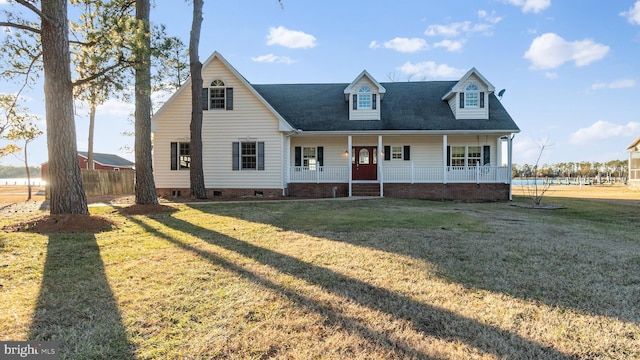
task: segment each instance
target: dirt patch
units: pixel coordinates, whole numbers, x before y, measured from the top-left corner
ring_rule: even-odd
[[[99,216],[75,214],[62,214],[60,215],[47,215],[39,217],[26,221],[8,225],[1,229],[6,232],[31,232],[47,234],[52,233],[97,233],[111,230],[117,227],[117,224],[112,220]]]

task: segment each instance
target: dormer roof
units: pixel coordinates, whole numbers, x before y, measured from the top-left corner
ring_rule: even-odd
[[[353,92],[353,88],[363,77],[367,77],[378,89],[377,93],[378,92],[382,98],[386,92],[386,89],[365,70],[363,70],[344,90],[345,97]]]
[[[442,100],[448,100],[456,94],[464,91],[463,85],[471,76],[475,74],[478,79],[484,83],[490,93],[495,92],[495,87],[473,66],[466,74],[462,76],[459,80],[452,88],[449,92],[442,97]]]

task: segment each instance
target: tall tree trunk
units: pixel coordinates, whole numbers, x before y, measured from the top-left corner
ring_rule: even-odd
[[[134,147],[135,155],[135,178],[136,182],[135,191],[135,204],[157,204],[158,202],[153,175],[152,162],[151,123],[151,102],[150,49],[151,45],[149,24],[150,4],[149,0],[136,0],[136,19],[144,24],[144,36],[143,45],[136,48],[135,85],[135,143]]]
[[[190,128],[190,154],[191,158],[190,171],[190,190],[192,198],[201,199],[206,199],[206,191],[204,181],[203,167],[202,130],[202,86],[203,82],[201,73],[202,65],[199,59],[199,54],[198,50],[201,31],[203,0],[193,0],[193,15],[189,49],[190,61],[190,69],[192,82],[191,86],[192,104],[192,110]]]
[[[73,108],[73,92],[71,79],[67,11],[67,0],[49,0],[40,2],[43,15],[41,30],[41,40],[43,57],[44,77],[44,86],[49,164],[50,214],[88,214],[87,200],[84,192],[81,173],[77,157],[76,135]]]
[[[32,189],[30,171],[28,161],[28,155],[27,148],[29,141],[27,140],[25,141],[24,150],[24,160],[27,178],[28,192],[28,196],[26,200],[27,201],[31,200],[32,196]]]
[[[88,142],[87,157],[88,158],[87,169],[92,170],[95,168],[94,163],[94,153],[93,149],[94,141],[95,116],[96,112],[96,104],[92,101],[90,105],[89,120]]]

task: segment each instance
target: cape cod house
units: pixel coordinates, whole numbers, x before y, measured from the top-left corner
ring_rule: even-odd
[[[446,200],[506,200],[510,198],[512,137],[520,130],[494,93],[495,87],[474,68],[456,81],[434,81],[381,83],[364,70],[349,83],[327,84],[280,84],[252,85],[216,51],[203,65],[203,158],[205,185],[208,197],[282,197],[342,197],[359,195]],[[154,174],[158,195],[189,196],[191,84],[187,81],[152,118]]]

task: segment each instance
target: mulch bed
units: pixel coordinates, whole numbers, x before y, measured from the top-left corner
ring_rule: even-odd
[[[42,216],[26,221],[8,225],[1,229],[6,232],[32,232],[45,234],[56,233],[97,233],[111,230],[117,227],[117,223],[109,219],[99,216],[79,214],[60,214],[58,215],[48,215]]]

